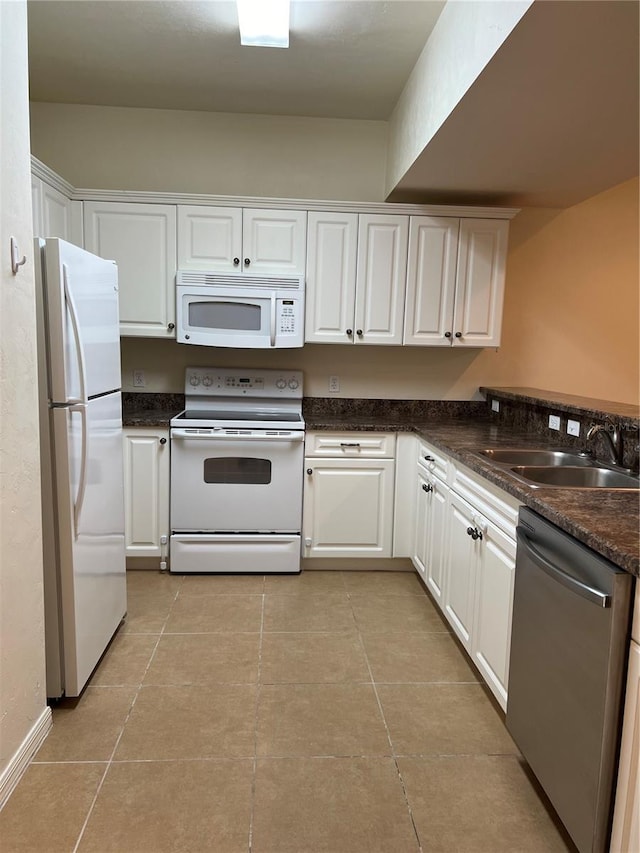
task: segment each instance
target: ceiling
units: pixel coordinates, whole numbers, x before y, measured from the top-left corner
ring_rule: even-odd
[[[410,73],[442,9],[445,0],[291,0],[290,48],[280,49],[240,46],[236,4],[229,0],[86,0],[34,0],[28,3],[30,98],[36,101],[204,111],[386,120],[390,115]]]
[[[32,0],[28,3],[30,95],[34,101],[171,109],[376,120],[387,120],[446,2],[433,0],[291,0],[291,45],[288,50],[240,47],[235,2],[225,0]],[[567,207],[638,174],[638,0],[536,0],[388,197],[389,201]]]

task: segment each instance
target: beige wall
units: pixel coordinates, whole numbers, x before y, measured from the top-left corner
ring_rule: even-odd
[[[384,201],[387,122],[196,112],[40,103],[31,104],[32,153],[77,187],[295,198],[315,198],[362,201]]]
[[[0,691],[0,795],[8,790],[5,772],[10,775],[17,752],[45,710],[45,687],[39,451],[35,333],[35,300],[31,218],[27,71],[26,2],[0,2],[0,129],[0,244],[2,251],[0,283]],[[28,261],[14,277],[9,266],[9,236],[14,236]]]
[[[446,4],[435,25],[395,107],[390,120],[386,189],[389,195],[436,133],[531,5],[534,0],[511,0],[507,3],[497,0],[484,0],[484,2],[450,2]]]
[[[471,350],[433,348],[308,345],[300,350],[265,352],[200,348],[167,341],[123,339],[122,348],[124,390],[131,390],[133,368],[145,369],[148,391],[182,391],[185,365],[282,367],[305,371],[305,392],[310,396],[328,396],[328,375],[340,376],[340,397],[379,397],[429,399],[477,399],[479,385],[523,385],[625,402],[638,403],[639,368],[638,251],[638,179],[632,180],[564,211],[525,208],[511,223],[502,345],[499,349]]]

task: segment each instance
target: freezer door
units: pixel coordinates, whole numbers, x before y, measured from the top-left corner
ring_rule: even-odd
[[[88,404],[52,410],[55,456],[55,492],[57,503],[60,602],[63,640],[64,693],[68,696],[78,696],[126,612],[126,597],[121,410],[120,392],[91,400]]]
[[[44,278],[46,295],[49,397],[51,402],[61,404],[77,400],[84,401],[96,395],[113,391],[121,387],[117,267],[112,262],[104,260],[62,240],[47,240],[44,251]]]

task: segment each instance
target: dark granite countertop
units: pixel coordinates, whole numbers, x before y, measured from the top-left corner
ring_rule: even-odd
[[[349,418],[344,416],[306,418],[307,429],[344,431],[351,430],[403,431],[413,432],[507,492],[597,552],[636,576],[640,576],[640,493],[609,490],[588,491],[570,489],[530,488],[514,479],[506,472],[493,466],[475,452],[486,447],[559,447],[564,445],[561,436],[552,439],[498,424],[487,416],[438,417],[408,422],[381,416]]]
[[[509,474],[493,466],[475,452],[486,447],[545,447],[576,446],[564,435],[547,436],[516,428],[490,417],[485,403],[406,402],[386,401],[376,408],[376,413],[349,404],[333,411],[322,400],[305,400],[304,414],[307,430],[413,432],[507,492],[597,552],[636,576],[640,576],[640,497],[638,493],[607,490],[589,491],[568,489],[530,488],[512,478]],[[168,428],[170,419],[184,408],[184,397],[179,394],[130,394],[123,394],[123,423],[125,427]],[[498,389],[483,389],[489,394]]]
[[[613,418],[618,421],[628,421],[637,423],[640,418],[640,408],[632,404],[602,400],[575,395],[526,387],[489,387],[481,386],[479,390],[489,398],[494,398],[500,400],[507,400],[534,405],[541,405],[546,408],[572,414],[592,417],[596,419]]]

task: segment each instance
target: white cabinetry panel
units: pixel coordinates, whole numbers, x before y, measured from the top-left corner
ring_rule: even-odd
[[[125,535],[126,555],[132,557],[160,557],[164,550],[160,538],[169,534],[169,431],[165,429],[128,428],[123,431],[125,485]]]
[[[248,272],[254,274],[264,274],[305,275],[307,211],[252,209],[243,209],[243,251],[242,266]]]
[[[630,648],[622,737],[611,846],[611,853],[633,853],[640,850],[640,645],[632,641]]]
[[[358,214],[327,213],[309,212],[308,219],[305,343],[349,343],[353,341],[356,278],[356,263]]]
[[[371,214],[359,216],[359,222],[356,286],[355,324],[355,343],[374,344],[402,344],[407,261],[408,230],[409,220],[408,216]]]
[[[86,202],[84,208],[86,249],[104,258],[116,261],[119,274],[121,335],[170,338],[175,336],[176,213],[176,207],[168,205],[106,202],[102,203]]]
[[[242,246],[242,212],[241,208],[179,205],[178,210],[178,270],[209,270],[227,273],[239,270],[241,266]]]

